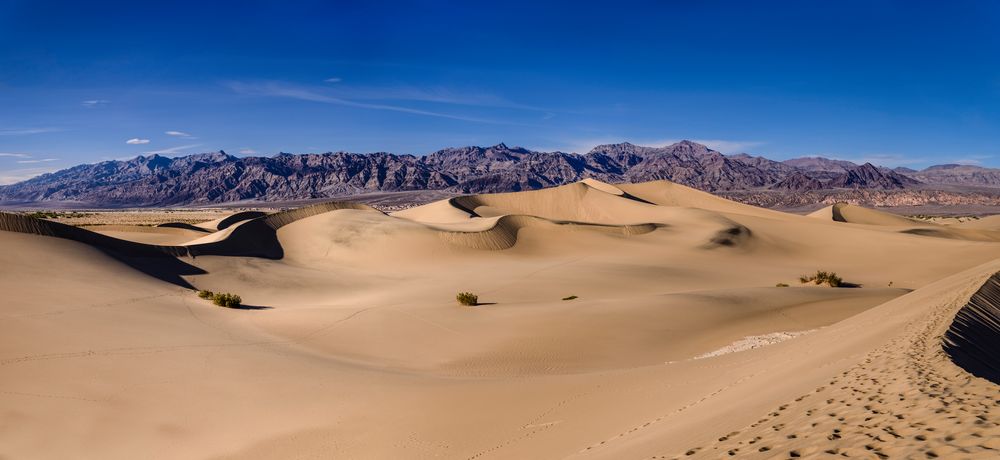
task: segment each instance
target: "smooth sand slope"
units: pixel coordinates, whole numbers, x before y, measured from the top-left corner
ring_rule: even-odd
[[[543,191],[459,197],[387,215],[364,206],[333,203],[268,215],[244,215],[195,226],[145,230],[106,228],[101,233],[0,214],[0,316],[0,458],[696,458],[834,455],[995,458],[1000,447],[993,347],[997,344],[995,277],[1000,249],[983,227],[945,235],[905,232],[910,223],[855,223],[791,215],[741,205],[664,181],[624,186],[587,181]],[[830,269],[861,288],[801,286],[798,276]],[[224,309],[198,298],[191,288],[239,293],[248,309]],[[475,291],[483,305],[463,308],[453,300],[457,291]]]
[[[807,216],[814,218],[852,224],[876,227],[889,231],[940,238],[948,238],[973,241],[1000,241],[1000,227],[993,224],[995,215],[988,217],[981,222],[975,221],[952,225],[946,225],[921,221],[885,212],[878,211],[844,203],[838,203],[813,212]]]

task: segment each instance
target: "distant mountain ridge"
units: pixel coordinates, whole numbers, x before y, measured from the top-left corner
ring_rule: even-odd
[[[488,147],[475,146],[443,149],[422,157],[381,152],[365,154],[338,152],[318,154],[279,154],[272,157],[234,157],[222,151],[172,158],[154,155],[127,160],[80,165],[0,188],[0,200],[11,202],[73,202],[113,206],[154,206],[220,203],[240,201],[290,201],[375,192],[441,190],[457,193],[489,193],[527,190],[560,185],[590,177],[607,182],[638,182],[665,179],[711,192],[759,190],[795,192],[834,189],[900,190],[938,183],[954,184],[971,179],[977,185],[1000,187],[1000,170],[952,165],[945,165],[912,172],[822,158],[800,158],[780,162],[748,154],[724,155],[696,142],[683,141],[662,147],[647,147],[626,143],[599,145],[586,154],[535,151],[501,144]]]

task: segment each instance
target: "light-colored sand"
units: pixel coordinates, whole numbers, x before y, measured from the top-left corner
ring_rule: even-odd
[[[154,248],[0,217],[0,316],[0,458],[630,458],[755,456],[767,458],[836,450],[863,455],[992,457],[998,446],[997,386],[956,366],[942,348],[942,337],[974,292],[1000,267],[1000,244],[958,233],[942,238],[904,233],[892,225],[842,223],[759,210],[665,183],[607,186],[591,182],[535,192],[461,197],[387,215],[359,205],[327,205],[251,219],[183,244],[162,241]],[[818,269],[833,270],[862,288],[840,289],[798,285],[797,277]],[[240,294],[251,310],[222,309],[198,298],[183,285]],[[484,305],[463,308],[453,300],[458,291],[475,291]],[[965,350],[985,333],[963,332]],[[724,348],[735,352],[694,359]]]
[[[90,227],[82,227],[96,233],[124,240],[155,245],[173,245],[182,244],[205,236],[209,233],[185,228],[169,227],[138,226],[120,225],[101,225]]]
[[[981,223],[968,222],[960,224],[949,225],[923,221],[843,203],[838,203],[810,213],[808,217],[822,220],[875,227],[883,230],[930,237],[955,239],[973,241],[981,241],[1000,242],[1000,227],[990,224],[996,221],[991,218],[982,219]]]

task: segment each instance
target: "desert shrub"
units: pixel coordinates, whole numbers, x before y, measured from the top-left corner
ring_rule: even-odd
[[[576,299],[579,297],[575,295],[573,295],[569,296],[561,299],[564,301],[567,301]]]
[[[205,299],[212,299],[214,295],[215,294],[211,291],[207,290],[199,290],[197,294],[200,298]]]
[[[831,287],[840,287],[845,284],[842,278],[838,276],[835,272],[829,272],[821,270],[817,270],[816,274],[813,275],[801,276],[799,281],[804,284],[809,282],[819,285],[825,284]]]
[[[789,285],[788,284],[779,282],[779,283],[776,284],[775,287],[789,287]]]
[[[215,305],[230,308],[237,308],[241,306],[242,300],[240,296],[234,294],[226,293],[216,293],[212,296],[212,300]]]
[[[456,300],[462,305],[470,306],[474,306],[478,305],[478,296],[469,292],[461,292],[456,295]]]

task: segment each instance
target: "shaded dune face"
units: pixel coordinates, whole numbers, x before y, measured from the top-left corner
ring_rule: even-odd
[[[989,278],[983,285],[958,312],[953,322],[945,334],[943,341],[944,350],[958,366],[972,374],[1000,385],[1000,320],[1000,271]]]

